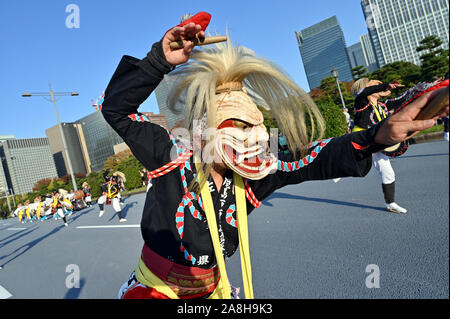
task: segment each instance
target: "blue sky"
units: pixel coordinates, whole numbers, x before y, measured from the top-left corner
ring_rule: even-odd
[[[79,91],[79,97],[64,97],[57,102],[60,119],[64,122],[76,121],[94,111],[90,101],[98,98],[106,87],[122,55],[144,57],[152,44],[160,39],[166,30],[176,25],[183,14],[204,11],[213,14],[208,30],[212,33],[224,34],[227,27],[234,43],[248,47],[261,56],[270,59],[281,67],[305,90],[309,90],[294,32],[303,29],[331,16],[336,15],[342,27],[348,46],[357,42],[367,30],[359,0],[349,0],[335,1],[331,0],[309,1],[299,0],[221,1],[211,0],[207,1],[101,0],[0,0],[0,40],[2,44],[0,54],[0,135],[12,134],[19,138],[45,137],[45,130],[56,125],[56,116],[52,105],[41,97],[23,98],[21,93],[47,91],[50,82],[54,91]],[[66,28],[66,6],[70,4],[76,4],[80,10],[80,28]],[[159,113],[154,93],[139,110]]]

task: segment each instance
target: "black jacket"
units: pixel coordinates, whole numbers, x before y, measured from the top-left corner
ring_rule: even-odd
[[[135,122],[127,115],[137,113],[138,107],[145,101],[167,73],[174,68],[166,62],[160,43],[155,43],[147,56],[142,60],[127,56],[123,57],[106,90],[102,111],[105,119],[124,140],[138,160],[150,171],[157,169],[171,161],[170,151],[174,145],[166,130],[160,126],[149,122]],[[153,186],[147,193],[141,224],[141,232],[146,245],[160,255],[179,264],[204,268],[212,268],[216,263],[212,243],[205,216],[197,200],[190,201],[187,197],[182,179],[182,170],[176,169],[167,174],[152,180]],[[276,190],[286,185],[299,183],[310,180],[319,180],[351,176],[358,177],[365,176],[371,168],[371,153],[386,147],[373,144],[373,139],[378,127],[368,130],[332,139],[320,150],[316,147],[318,154],[310,164],[301,169],[292,172],[278,171],[259,181],[248,181],[257,199],[261,202]],[[222,189],[218,191],[210,177],[209,184],[217,217],[220,239],[225,257],[229,257],[236,251],[238,244],[237,228],[233,226],[235,198],[233,192],[232,170],[226,174]],[[183,171],[188,185],[193,181],[195,169],[191,159]],[[354,149],[353,143],[368,147],[363,150]],[[252,212],[254,206],[247,200],[248,213]],[[197,210],[198,216],[192,211]],[[189,207],[189,201],[194,205]]]
[[[385,91],[389,89],[389,83],[384,83],[379,85],[367,87],[357,94],[355,98],[354,109],[354,124],[364,129],[367,129],[375,125],[380,122],[385,118],[389,116],[388,112],[392,110],[396,110],[404,101],[404,94],[398,97],[393,99],[388,99],[383,102],[379,101],[377,106],[372,105],[368,99],[369,96],[376,93]],[[375,106],[378,110],[378,114],[380,114],[381,120],[376,116]]]

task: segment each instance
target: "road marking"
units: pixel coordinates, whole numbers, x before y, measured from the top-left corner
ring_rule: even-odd
[[[11,295],[13,294],[11,294],[4,288],[0,285],[0,299],[7,299],[13,296]]]
[[[6,230],[24,230],[28,228],[26,228],[9,228]]]
[[[138,228],[141,226],[138,224],[132,224],[130,225],[109,225],[91,226],[78,226],[75,228],[80,229],[93,229],[110,228]]]

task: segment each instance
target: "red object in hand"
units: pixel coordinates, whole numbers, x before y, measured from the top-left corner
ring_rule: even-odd
[[[212,15],[206,12],[200,12],[193,16],[189,19],[183,22],[176,26],[177,27],[181,27],[190,23],[193,22],[193,23],[201,25],[203,31],[205,31],[210,22]],[[166,33],[171,30],[174,28],[170,28]]]

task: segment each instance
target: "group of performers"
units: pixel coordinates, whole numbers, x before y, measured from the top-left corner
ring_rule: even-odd
[[[231,257],[240,245],[245,298],[253,298],[251,267],[248,237],[247,215],[260,205],[263,200],[282,187],[307,181],[331,179],[343,177],[363,177],[371,170],[372,160],[382,176],[387,208],[397,212],[404,212],[394,201],[394,175],[380,154],[388,147],[404,142],[414,133],[431,127],[438,118],[448,115],[448,101],[431,117],[425,120],[415,120],[420,112],[442,93],[443,88],[433,87],[413,96],[390,116],[383,106],[370,96],[377,93],[379,99],[399,84],[359,83],[355,123],[360,129],[342,136],[323,140],[317,140],[324,133],[325,123],[316,105],[308,95],[271,62],[258,57],[250,50],[232,45],[231,40],[199,50],[193,50],[194,43],[203,41],[211,16],[207,13],[201,12],[167,31],[160,41],[155,43],[144,59],[123,56],[106,90],[102,111],[105,119],[129,146],[133,153],[149,172],[154,185],[148,190],[141,222],[141,228],[144,244],[135,269],[119,291],[119,298],[155,298],[159,299],[222,298],[236,297],[236,290],[229,284],[224,259]],[[183,91],[185,106],[185,126],[191,135],[193,145],[183,144],[162,127],[152,123],[132,120],[128,115],[138,113],[138,107],[147,99],[169,71],[179,76],[171,95],[172,109]],[[263,115],[251,97],[261,98],[273,113],[290,152],[280,152],[279,158],[271,152]]]
[[[52,217],[56,220],[63,219],[65,226],[68,226],[66,217],[70,216],[74,211],[82,209],[86,207],[92,207],[92,197],[90,185],[86,181],[82,185],[82,189],[75,192],[62,189],[53,192],[43,197],[37,196],[32,204],[28,199],[25,203],[19,203],[12,216],[17,216],[21,223],[46,220]],[[106,170],[104,176],[105,182],[100,185],[103,194],[97,200],[100,209],[99,218],[105,213],[105,205],[112,205],[119,217],[119,222],[125,222],[126,220],[122,215],[122,211],[123,199],[120,193],[125,190],[124,182],[126,181],[124,173],[116,172],[109,176],[110,170]]]
[[[18,217],[19,222],[23,223],[37,221],[44,221],[53,217],[56,220],[62,219],[64,223],[64,226],[68,226],[67,219],[73,213],[74,205],[69,199],[67,195],[67,191],[60,190],[59,192],[54,191],[50,194],[48,194],[44,197],[39,196],[35,198],[34,202],[32,203],[28,200],[23,204],[19,203],[12,215]]]

